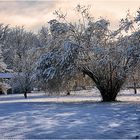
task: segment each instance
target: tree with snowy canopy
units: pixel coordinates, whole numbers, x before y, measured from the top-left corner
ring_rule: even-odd
[[[4,44],[6,39],[6,35],[8,31],[8,26],[4,26],[3,24],[0,24],[0,72],[5,72],[9,71],[7,68],[7,66],[4,61],[3,58],[2,47]],[[7,82],[6,84],[4,80],[0,79],[0,91],[1,91],[6,94],[7,94],[7,90],[10,88],[11,88],[9,84],[8,86]]]
[[[0,72],[4,72],[6,70],[7,66],[3,61],[3,58],[1,48],[0,49]]]
[[[75,72],[74,68],[76,67],[75,62],[77,56],[77,52],[78,46],[68,39],[67,38],[68,31],[68,27],[66,24],[62,23],[60,23],[56,20],[52,20],[48,23],[50,23],[50,34],[51,38],[47,46],[48,48],[47,53],[43,54],[40,58],[37,63],[36,74],[37,79],[42,83],[45,83],[45,87],[44,88],[48,90],[51,93],[58,93],[58,94],[62,91],[63,91],[67,88],[69,81],[73,76]]]
[[[37,55],[37,48],[40,44],[37,37],[34,33],[26,31],[24,28],[25,27],[16,27],[8,29],[10,30],[6,38],[6,40],[3,46],[3,52],[5,61],[8,67],[12,69],[14,73],[15,73],[13,78],[10,80],[13,90],[13,92],[24,93],[25,97],[27,97],[27,93],[32,91],[31,90],[33,85],[33,70],[35,66],[35,62]]]
[[[70,73],[75,74],[73,71],[77,71],[77,67],[80,71],[89,76],[94,82],[99,90],[101,94],[103,101],[115,101],[116,97],[120,90],[126,79],[136,66],[139,61],[140,49],[140,30],[133,27],[138,26],[140,17],[140,13],[138,10],[138,15],[132,19],[130,17],[128,12],[126,18],[121,20],[119,29],[115,31],[111,31],[109,28],[110,24],[108,20],[102,18],[95,20],[90,16],[88,7],[77,5],[76,10],[82,18],[78,20],[78,23],[73,24],[67,21],[65,15],[59,11],[55,11],[55,13],[63,22],[55,20],[51,20],[50,31],[53,39],[52,43],[53,49],[49,51],[51,54],[47,53],[46,57],[42,58],[37,68],[42,70],[37,73],[46,78],[47,82],[57,76],[61,74],[61,79],[59,84],[65,82],[64,77],[66,76],[70,77],[71,75],[68,76],[67,73],[70,69]],[[70,47],[69,51],[67,51],[62,47],[65,42],[71,42],[75,45],[70,45],[78,47]],[[77,48],[75,53],[73,53],[73,48]],[[129,35],[126,35],[128,31]],[[66,43],[67,46],[70,43]]]
[[[6,37],[6,34],[8,30],[8,26],[4,26],[3,24],[0,24],[0,72],[3,72],[7,70],[6,67],[7,69],[7,65],[4,63],[2,51],[2,46],[4,45]]]

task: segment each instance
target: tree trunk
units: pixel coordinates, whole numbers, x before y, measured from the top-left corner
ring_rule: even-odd
[[[101,94],[102,98],[102,102],[112,102],[116,101],[116,97],[118,93],[120,90],[116,89],[118,90],[112,89],[108,89],[107,87],[104,89],[102,89],[102,86],[101,88],[98,84],[97,87],[99,90]]]
[[[68,90],[66,94],[68,97],[70,94],[70,92]]]
[[[137,84],[135,76],[134,75],[132,76],[133,80],[133,84],[134,94],[137,94]]]
[[[102,97],[102,101],[105,102],[112,102],[116,101],[117,94],[118,94],[121,88],[124,83],[126,78],[125,77],[125,76],[121,79],[118,78],[118,80],[115,76],[114,78],[111,72],[110,75],[110,77],[109,78],[105,78],[104,75],[99,77],[98,77],[94,74],[93,73],[93,72],[85,68],[81,71],[86,74],[93,80],[100,92]]]
[[[104,93],[100,94],[102,95],[102,102],[112,102],[116,101],[116,96],[113,96],[113,93]]]
[[[134,82],[134,94],[137,94],[137,91],[136,82]]]
[[[27,97],[27,92],[24,92],[24,96],[26,100]]]

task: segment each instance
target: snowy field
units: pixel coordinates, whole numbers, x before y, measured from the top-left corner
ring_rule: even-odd
[[[83,91],[73,92],[71,96],[51,97],[44,95],[44,93],[30,93],[28,99],[24,99],[22,95],[4,95],[0,96],[0,139],[8,138],[13,139],[19,138],[18,139],[39,139],[46,138],[44,139],[57,138],[80,138],[102,138],[121,138],[125,139],[129,138],[131,139],[140,138],[140,92],[136,95],[133,94],[133,90],[123,90],[118,97],[118,100],[125,102],[109,103],[101,103],[95,102],[101,100],[98,92],[95,88],[91,91]]]
[[[45,93],[41,92],[37,93],[39,92],[29,93],[28,95],[28,99],[24,99],[24,98],[23,94],[4,95],[0,95],[0,104],[3,103],[20,102],[62,102],[60,103],[65,102],[96,102],[101,101],[101,99],[99,91],[97,89],[94,89],[90,90],[85,90],[73,92],[72,91],[70,96],[63,95],[59,96],[47,96]],[[118,101],[129,102],[140,102],[140,89],[138,89],[138,94],[135,95],[133,89],[128,89],[130,90],[121,90],[121,91],[118,95],[117,99]]]

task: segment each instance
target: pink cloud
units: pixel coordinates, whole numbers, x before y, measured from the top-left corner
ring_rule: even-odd
[[[126,11],[129,9],[134,13],[139,8],[140,4],[139,0],[133,0],[135,1],[129,0],[62,0],[58,0],[54,1],[50,0],[46,1],[24,1],[20,0],[18,1],[10,1],[4,2],[6,1],[0,1],[0,21],[1,23],[10,24],[13,26],[18,25],[22,26],[23,24],[27,29],[37,31],[42,25],[46,24],[49,20],[54,18],[55,16],[52,14],[55,10],[60,8],[68,13],[68,18],[73,21],[77,19],[74,12],[74,7],[78,4],[91,5],[91,14],[96,18],[100,17],[101,16],[111,20],[113,29],[117,26],[118,20],[126,15]]]

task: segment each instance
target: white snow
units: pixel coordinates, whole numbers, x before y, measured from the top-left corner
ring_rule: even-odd
[[[48,96],[43,93],[34,93],[28,94],[28,99],[24,99],[23,95],[15,94],[17,95],[4,95],[0,96],[0,138],[3,139],[54,139],[58,138],[60,139],[64,138],[67,139],[71,138],[88,139],[92,138],[95,139],[99,138],[102,139],[106,138],[109,139],[117,138],[122,139],[127,139],[140,138],[140,90],[138,90],[138,95],[134,95],[132,90],[122,90],[119,96],[118,95],[118,100],[124,101],[126,102],[109,103],[101,103],[95,102],[101,100],[99,93],[96,89],[91,90],[87,90],[74,92],[69,96],[52,97]],[[127,101],[132,101],[128,103]],[[91,101],[93,102],[86,102]]]
[[[94,89],[88,90],[76,91],[72,91],[70,96],[63,95],[59,96],[49,96],[47,95],[43,92],[38,92],[30,93],[29,92],[27,100],[26,98],[25,100],[23,94],[16,94],[6,95],[1,95],[0,98],[0,104],[3,103],[8,102],[12,103],[10,102],[82,102],[86,101],[93,102],[101,101],[101,97],[99,92],[95,87]],[[133,89],[129,89],[125,90],[121,90],[121,91],[118,95],[117,99],[118,101],[131,102],[140,102],[140,89],[138,89],[138,94],[134,94],[134,93]]]

